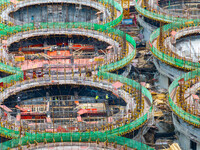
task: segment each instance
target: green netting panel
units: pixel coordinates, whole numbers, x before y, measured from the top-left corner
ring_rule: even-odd
[[[10,0],[0,0],[0,5],[9,4],[10,2]]]
[[[103,79],[108,79],[112,78],[114,81],[119,81],[123,83],[127,83],[126,84],[131,86],[139,90],[139,89],[141,85],[135,81],[128,78],[126,78],[123,76],[107,72],[99,71],[98,74],[98,76],[103,76]],[[146,88],[142,87],[142,93],[149,98],[150,102],[152,102],[152,97],[150,93]]]
[[[104,3],[104,4],[108,4],[114,7],[119,11],[120,11],[121,15],[113,20],[109,22],[104,24],[105,26],[109,26],[112,27],[117,25],[122,21],[123,17],[123,9],[120,4],[114,1],[108,0],[97,0],[97,2]],[[0,5],[6,4],[10,4],[10,0],[0,0]],[[26,26],[30,28],[32,26]],[[26,29],[26,27],[22,28],[25,29]],[[0,28],[1,30],[1,25]]]
[[[0,84],[1,82],[6,83],[12,83],[14,81],[19,81],[23,79],[23,72],[18,72],[17,74],[11,75],[4,78],[0,79]]]
[[[4,72],[5,71],[9,73],[17,73],[15,72],[20,71],[20,68],[13,67],[5,64],[4,63],[0,63],[0,68],[4,68]]]
[[[57,23],[53,22],[55,23],[42,23],[40,24],[40,28],[44,29],[51,28],[49,29],[57,28],[55,29],[66,28],[79,28],[90,29],[98,31],[104,32],[123,37],[125,33],[119,30],[101,25],[81,22],[77,23]],[[21,72],[18,73],[16,72],[20,70],[13,67],[7,66],[3,64],[0,64],[0,68],[5,71],[17,75],[14,75],[1,79],[0,82],[9,83],[13,80],[14,81],[18,81],[23,78],[23,73]],[[34,29],[34,24],[32,23],[28,23],[30,24],[25,24],[22,26],[8,27],[4,29],[6,30],[1,30],[0,33],[3,35],[10,35],[17,32],[32,30]],[[111,70],[115,68],[120,68],[132,60],[135,55],[135,48],[134,50],[128,57],[123,59],[118,62],[110,64],[104,68],[108,68],[104,71],[108,70]],[[131,43],[134,49],[136,45],[135,42],[131,36],[127,35],[127,41]]]
[[[98,0],[103,3],[104,1],[104,3],[108,3],[113,6],[122,13],[121,14],[119,17],[112,21],[105,24],[103,25],[107,26],[111,26],[111,27],[115,26],[121,22],[123,18],[123,9],[120,4],[114,1],[108,0]]]
[[[109,131],[106,131],[106,133],[111,134],[119,135],[127,132],[131,130],[136,128],[141,125],[146,121],[147,121],[148,117],[148,114],[145,114],[145,115],[137,119],[129,124],[127,124],[121,127],[119,127]],[[111,78],[115,81],[120,81],[122,83],[126,84],[135,88],[139,90],[141,86],[140,84],[135,81],[124,77],[120,75],[118,75],[111,73],[100,71],[98,72],[98,76],[103,76],[103,79],[111,79]],[[146,88],[142,87],[142,92],[150,101],[152,104],[152,98],[151,94]],[[149,111],[149,116],[152,110],[152,106]]]
[[[1,82],[6,83],[11,83],[13,81],[18,81],[23,79],[23,72],[19,69],[21,68],[12,67],[8,65],[6,65],[2,63],[0,63],[0,71],[7,72],[5,73],[14,74],[0,79],[0,84]]]
[[[175,104],[170,96],[169,97],[169,103],[174,112],[180,117],[185,120],[190,122],[191,123],[196,125],[200,125],[200,117],[196,116],[186,112],[179,107]],[[186,81],[195,77],[195,76],[199,76],[200,75],[200,71],[198,68],[197,70],[190,72],[181,76],[174,81],[172,83],[169,88],[169,93],[171,93],[175,87],[176,89],[177,85],[178,87],[179,85],[178,81],[183,78],[184,78],[185,82]]]
[[[138,0],[136,0],[136,2],[135,6],[136,10],[142,14],[143,14],[148,17],[151,18],[155,19],[156,20],[167,22],[171,23],[174,22],[178,22],[189,21],[193,21],[193,19],[189,19],[178,17],[171,16],[160,14],[153,12],[150,11],[145,9],[138,5]]]
[[[17,147],[19,144],[23,146],[23,145],[27,145],[27,141],[28,142],[31,144],[33,144],[36,140],[38,143],[42,143],[45,139],[48,143],[56,142],[62,142],[60,141],[67,142],[87,142],[90,140],[94,142],[96,142],[98,139],[100,143],[101,142],[105,142],[106,140],[110,143],[114,143],[115,142],[119,145],[127,145],[127,147],[131,148],[135,148],[139,150],[152,150],[154,149],[142,143],[123,137],[107,135],[107,134],[99,132],[91,132],[89,133],[50,133],[46,133],[29,136],[24,137],[8,141],[1,144],[1,149],[4,150],[11,148]]]
[[[113,28],[107,27],[108,26],[113,26],[119,23],[122,19],[122,15],[115,20],[106,24],[105,25],[105,26],[96,24],[86,23],[40,23],[40,27],[41,29],[54,28],[79,28],[90,29],[107,33],[109,33],[123,37],[125,33],[119,30],[117,30]],[[124,83],[130,84],[134,87],[139,88],[140,86],[139,84],[134,81],[130,79],[124,78],[124,77],[104,72],[105,71],[110,71],[110,70],[122,67],[133,59],[135,55],[135,48],[134,51],[128,56],[124,58],[118,62],[107,65],[102,67],[100,72],[98,72],[104,76],[104,78],[114,78],[115,80],[119,80]],[[129,124],[123,126],[107,132],[105,133],[111,132],[108,134],[120,134],[131,130],[141,125],[147,120],[148,114],[146,114],[142,117],[137,119]],[[25,24],[22,26],[9,27],[2,24],[0,27],[1,28],[5,29],[0,31],[1,36],[6,35],[10,35],[17,32],[32,30],[34,29],[34,24],[32,23],[28,23],[30,24]],[[8,67],[2,65],[0,67],[15,74],[5,78],[1,79],[2,82],[8,83],[12,81],[17,81],[23,78],[23,72],[21,72],[18,68]],[[7,135],[8,136],[12,136],[16,138],[19,133],[16,131],[11,130],[2,128],[3,134]],[[63,135],[64,138],[71,141],[71,137],[74,141],[78,141],[80,137],[79,133],[74,133],[71,135]],[[126,36],[127,41],[131,43],[134,49],[136,45],[135,42],[131,36],[127,35]],[[150,93],[149,93],[147,89],[143,88],[142,87],[142,91],[149,99],[152,103],[152,98]],[[44,134],[45,138],[50,142],[54,141],[52,140],[52,134]],[[27,137],[24,137],[25,140],[21,142],[27,142],[27,139],[34,139],[32,135],[29,134],[31,133],[26,133]],[[122,12],[123,11],[121,7],[118,3],[115,2],[111,4],[116,7],[116,8]],[[105,141],[105,136],[98,136],[95,137],[93,132],[92,140],[96,140],[98,137]],[[131,140],[131,145],[139,149],[144,149],[143,147],[139,146]],[[88,135],[83,135],[82,141],[87,140],[89,139]],[[20,142],[16,140],[16,144],[15,142],[10,143],[10,148],[14,145],[19,143]],[[37,140],[44,140],[40,138],[43,136],[41,135],[39,136],[35,135],[35,138],[37,138]],[[112,1],[106,0],[103,2],[108,3]],[[58,133],[58,139],[60,139],[60,135]],[[152,111],[152,107],[151,106],[150,111],[151,112]],[[120,145],[120,140],[118,140],[118,141]],[[54,139],[56,135],[54,134]],[[82,133],[85,134],[89,134],[87,133]],[[96,134],[98,133],[100,132],[96,132]],[[147,149],[146,146],[145,149]]]
[[[196,62],[193,62],[189,61],[176,58],[168,55],[160,51],[152,44],[154,40],[155,39],[159,36],[160,32],[160,30],[159,28],[157,29],[151,34],[150,39],[150,49],[155,56],[162,61],[170,63],[172,65],[174,65],[180,68],[185,68],[189,70],[194,70],[192,69],[200,68],[200,63]],[[186,27],[189,25],[185,25],[185,22],[179,23],[175,22],[175,23],[168,24],[164,26],[163,27],[163,31],[166,32],[172,30],[176,29],[174,28],[179,28],[183,26],[187,26]],[[194,25],[198,25],[199,22],[197,21],[193,21],[194,23]]]
[[[116,62],[108,64],[109,65],[105,65],[100,68],[100,70],[106,72],[114,70],[120,68],[124,66],[128,63],[135,57],[136,51],[135,49],[136,45],[135,41],[134,40],[130,35],[126,34],[126,40],[132,45],[134,49],[132,53],[126,57]],[[123,37],[123,33],[122,33],[119,35]]]
[[[0,127],[0,134],[3,135],[7,136],[9,138],[15,138],[15,139],[19,137],[19,131],[16,131],[12,130],[2,127]]]

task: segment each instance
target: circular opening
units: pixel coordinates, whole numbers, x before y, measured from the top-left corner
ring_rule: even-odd
[[[122,98],[115,96],[112,92],[101,89],[96,87],[79,85],[52,85],[46,86],[37,87],[25,90],[17,93],[11,96],[4,101],[4,105],[5,105],[12,110],[11,116],[16,117],[17,124],[23,123],[23,127],[31,130],[35,130],[37,129],[41,131],[52,132],[68,132],[72,131],[74,132],[79,130],[84,131],[90,128],[97,128],[101,129],[102,125],[108,124],[110,122],[118,120],[126,113],[126,102]],[[18,119],[21,118],[21,120]]]
[[[177,43],[173,45],[175,46],[177,50],[176,52],[178,55],[187,59],[192,59],[193,62],[198,62],[200,58],[200,36],[199,34],[197,35],[191,35],[183,37],[182,37],[175,42]]]
[[[26,23],[30,23],[47,22],[86,22],[91,21],[95,23],[96,22],[97,24],[97,14],[98,10],[94,8],[87,6],[76,4],[57,3],[47,4],[43,3],[45,4],[32,5],[23,7],[11,12],[9,15],[12,19],[13,18],[18,21]]]

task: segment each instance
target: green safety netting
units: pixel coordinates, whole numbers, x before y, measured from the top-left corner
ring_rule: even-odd
[[[154,149],[142,143],[124,137],[108,135],[104,133],[98,132],[88,132],[80,133],[76,132],[78,133],[46,133],[38,134],[30,136],[26,136],[21,138],[15,139],[2,143],[0,148],[3,150],[8,150],[6,149],[11,148],[19,146],[19,144],[22,146],[29,144],[27,143],[34,144],[36,140],[37,143],[41,143],[45,141],[48,143],[59,142],[87,142],[92,141],[90,142],[95,142],[98,140],[99,142],[103,142],[107,141],[109,143],[115,143],[119,145],[127,145],[127,147],[132,148],[134,148],[140,150],[152,150]]]
[[[150,115],[152,111],[152,107],[151,107],[148,113],[145,114],[141,117],[133,121],[129,124],[124,125],[124,126],[113,129],[114,130],[107,131],[107,133],[112,134],[119,135],[127,132],[131,130],[133,130],[140,126],[146,121],[147,121],[148,117],[148,115]],[[120,81],[120,82],[128,85],[134,87],[132,88],[136,88],[138,90],[140,89],[141,85],[135,81],[128,78],[123,77],[125,76],[117,75],[112,73],[104,72],[100,70],[98,73],[98,76],[102,76],[104,80],[105,79],[113,79],[115,81]],[[146,88],[142,87],[142,93],[148,98],[151,103],[152,103],[152,98],[151,94]]]
[[[104,24],[105,26],[109,26],[112,27],[117,25],[122,21],[123,17],[123,9],[121,5],[115,1],[107,0],[97,0],[94,2],[98,2],[104,4],[108,4],[114,7],[115,7],[116,10],[120,11],[121,15],[120,13],[120,16],[119,16],[113,20]],[[0,5],[7,4],[7,5],[10,4],[10,0],[0,0]],[[1,30],[1,26],[0,24],[0,28]]]
[[[13,75],[10,75],[6,77],[0,79],[0,84],[2,81],[5,85],[6,82],[8,84],[9,83],[13,83],[15,81],[19,81],[23,79],[23,71],[22,73],[21,71]]]
[[[19,133],[20,135],[19,131],[11,130],[7,128],[3,127],[0,126],[0,133],[3,133],[0,135],[5,136],[7,137],[5,138],[13,138],[14,139],[19,138]]]
[[[150,39],[150,49],[155,56],[162,61],[166,62],[170,64],[180,68],[184,68],[188,70],[192,70],[200,67],[200,63],[198,62],[194,62],[177,58],[171,56],[166,54],[165,53],[158,50],[153,44],[154,39],[158,38],[158,37],[160,33],[160,28],[158,28],[151,34]],[[185,24],[185,22],[180,23],[176,22],[169,24],[163,26],[163,32],[166,32],[174,30],[177,28],[182,28],[183,26],[186,27],[196,25],[196,26],[200,24],[199,23],[198,21],[193,21],[193,23],[188,25],[189,24]]]
[[[192,114],[188,113],[181,108],[176,105],[173,101],[170,95],[173,90],[174,89],[179,86],[179,85],[178,81],[183,78],[184,78],[184,81],[186,81],[200,75],[200,69],[196,69],[196,70],[185,74],[179,77],[174,81],[172,83],[169,88],[169,103],[172,109],[178,116],[192,124],[197,125],[195,126],[200,126],[200,117],[196,116]]]
[[[21,69],[19,68],[10,66],[3,63],[0,63],[0,68],[4,68],[4,71],[12,74],[16,73],[17,71],[21,71]]]
[[[135,55],[135,49],[136,45],[135,42],[131,36],[127,35],[126,34],[126,38],[128,42],[132,45],[134,49],[131,53],[131,54],[119,61],[102,67],[99,72],[98,75],[102,76],[106,79],[111,78],[114,80],[119,80],[123,83],[126,83],[138,89],[138,88],[140,88],[140,84],[130,79],[124,78],[124,77],[109,73],[105,72],[106,71],[114,70],[122,67],[133,59]],[[87,23],[41,23],[40,25],[42,29],[47,28],[45,29],[52,28],[80,28],[91,29],[99,31],[101,31],[123,37],[125,33],[119,30],[102,25]],[[137,119],[129,124],[127,124],[121,127],[119,127],[110,131],[107,131],[106,133],[118,135],[125,133],[138,127],[142,125],[148,118],[148,114],[145,114],[145,115]],[[23,31],[30,30],[34,29],[34,28],[33,24],[28,24],[20,28],[18,25],[18,33],[19,32],[23,30]],[[146,89],[143,86],[142,91],[142,93],[149,98],[149,99],[152,103],[152,98],[150,92]],[[5,132],[2,129],[2,133],[0,130],[1,133],[6,135],[8,136],[15,135],[11,129],[10,132]],[[15,27],[15,30],[9,30],[12,32],[16,30],[17,30]],[[150,111],[151,112],[152,111],[152,107],[151,106]],[[18,79],[15,79],[15,81],[18,81],[19,77]],[[31,26],[29,29],[29,25]],[[21,73],[22,77],[23,73]],[[18,74],[15,75],[19,75],[19,72]]]
[[[98,0],[99,2],[107,4],[107,3],[113,6],[118,10],[121,12],[120,16],[112,21],[104,24],[106,26],[111,26],[111,27],[115,26],[121,22],[123,18],[123,9],[120,4],[115,1],[107,0]]]
[[[111,63],[107,65],[102,66],[100,69],[100,70],[105,72],[115,70],[119,68],[121,68],[131,61],[135,56],[136,52],[136,50],[135,52],[136,44],[134,40],[130,35],[126,34],[126,39],[133,47],[134,48],[133,52],[126,57],[118,61]],[[123,32],[122,35],[123,37]]]
[[[50,23],[40,23],[40,27],[36,28],[39,29],[64,29],[66,28],[77,29],[75,28],[88,29],[103,32],[122,37],[122,39],[125,34],[125,33],[119,30],[103,25],[88,23],[83,22],[73,23],[59,23],[54,22]],[[102,70],[105,71],[112,70],[123,67],[125,65],[129,62],[134,58],[136,52],[135,50],[136,44],[132,37],[130,35],[126,35],[126,38],[128,42],[132,45],[134,49],[132,53],[125,58],[119,61],[102,67]],[[10,83],[12,81],[18,81],[23,78],[23,72],[16,68],[1,63],[0,65],[1,71],[9,72],[10,73],[14,74],[14,75],[4,78],[0,79],[0,83],[2,82],[6,83]],[[2,35],[11,35],[15,33],[20,32],[32,30],[36,29],[35,28],[33,23],[29,23],[22,26],[8,27],[3,31],[5,33]]]
[[[12,83],[14,81],[18,81],[23,79],[23,73],[20,69],[20,68],[10,66],[3,63],[0,63],[0,71],[8,73],[9,74],[13,74],[6,77],[0,79],[0,83]]]
[[[143,8],[139,5],[138,6],[138,1],[140,0],[136,0],[136,2],[135,7],[138,12],[149,18],[151,18],[155,20],[166,22],[170,23],[175,22],[191,21],[193,21],[193,19],[188,19],[179,17],[175,17],[171,15],[162,14],[158,13],[152,12]]]
[[[0,5],[9,4],[10,4],[10,0],[0,0]]]
[[[108,33],[119,36],[124,37],[125,33],[119,30],[109,27],[114,26],[121,22],[123,16],[122,13],[123,9],[118,3],[114,2],[114,3],[109,0],[99,0],[100,2],[109,3],[115,7],[115,8],[121,12],[120,17],[110,22],[103,25],[94,24],[81,22],[73,23],[40,23],[40,26],[36,29],[51,29],[55,28],[57,29],[70,28],[74,29],[75,28],[81,28],[93,30]],[[131,61],[134,57],[136,52],[135,50],[136,44],[132,37],[126,34],[126,40],[133,46],[134,50],[126,57],[118,61],[101,67],[98,75],[103,76],[103,78],[107,79],[111,78],[115,80],[119,80],[123,83],[126,83],[138,89],[140,88],[140,84],[130,79],[124,78],[124,77],[109,73],[106,71],[110,71],[121,68]],[[148,112],[141,117],[131,122],[131,123],[106,132],[100,136],[103,139],[105,139],[105,135],[110,134],[108,135],[119,135],[125,133],[138,127],[142,125],[148,118]],[[35,29],[34,23],[29,23],[22,26],[16,26],[12,27],[3,25],[5,24],[0,24],[0,31],[1,36],[7,35],[11,35],[15,33],[31,30]],[[0,82],[9,83],[13,81],[20,81],[23,77],[23,72],[18,68],[12,67],[4,64],[0,64],[0,66],[3,70],[13,74],[7,77],[0,79]],[[33,137],[32,141],[33,140],[38,139],[40,136],[40,140],[44,140],[43,135],[47,139],[49,139],[49,142],[53,140],[52,137],[58,136],[57,139],[59,139],[62,133],[54,134],[46,133],[39,136],[34,134],[26,133],[26,136],[21,139],[26,143],[28,138],[29,140]],[[19,137],[19,131],[12,130],[1,127],[0,133],[5,136],[15,138]],[[137,142],[130,140],[132,141],[128,144],[129,139],[126,139],[126,143],[130,147],[140,149],[152,149],[141,143],[140,142],[139,146]],[[63,140],[66,139],[67,142],[70,139],[71,142],[71,136],[74,141],[78,140],[79,142],[80,135],[77,137],[79,133],[68,133],[62,136]],[[11,142],[7,142],[3,144],[3,147],[14,147],[19,143],[19,139],[15,139],[15,140]],[[152,98],[150,92],[146,88],[142,87],[142,93],[152,102]],[[117,143],[122,145],[124,142],[120,144],[121,137],[114,136],[118,139]],[[89,136],[85,136],[92,133],[80,133],[86,135],[84,136],[88,141]],[[98,136],[92,136],[91,138],[95,141]],[[149,111],[151,114],[152,110],[152,106]],[[101,132],[96,132],[92,135],[99,133]],[[82,138],[83,142],[85,140]],[[110,136],[108,137],[114,137]]]

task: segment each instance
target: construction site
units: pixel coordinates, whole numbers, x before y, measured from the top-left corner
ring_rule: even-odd
[[[195,0],[85,0],[0,0],[0,7],[0,126],[1,150],[31,150],[35,149],[44,150],[53,149],[60,150],[75,149],[144,150],[200,150],[200,113],[199,109],[200,83],[200,56],[199,52],[200,14],[200,2]]]

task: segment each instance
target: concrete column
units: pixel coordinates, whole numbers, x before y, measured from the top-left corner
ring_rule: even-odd
[[[73,51],[71,47],[70,49],[70,54],[72,54],[71,59],[70,57],[71,64],[75,64],[74,63]]]
[[[182,150],[190,150],[190,139],[183,134],[181,132],[179,136],[178,135],[179,140],[178,138],[179,144],[180,145]]]
[[[67,3],[66,8],[66,20],[64,21],[68,22],[69,21],[68,18],[68,9],[69,5]]]
[[[198,142],[197,145],[197,150],[200,150],[200,144]]]
[[[160,87],[167,89],[168,89],[169,85],[169,78],[161,74],[159,76],[159,83]]]

